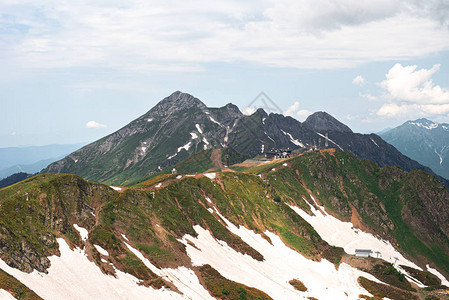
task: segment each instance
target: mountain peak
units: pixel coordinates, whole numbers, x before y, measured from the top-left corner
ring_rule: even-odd
[[[319,132],[330,131],[345,132],[352,133],[352,130],[347,126],[339,121],[329,114],[323,111],[319,111],[314,113],[307,118],[303,124],[313,130]]]
[[[432,121],[425,118],[421,118],[414,121],[408,121],[407,124],[410,125],[426,129],[430,130],[433,129],[437,128],[439,125],[439,123],[435,122]]]
[[[186,110],[193,107],[197,107],[203,109],[207,108],[206,106],[202,101],[187,93],[184,93],[180,91],[175,91],[174,93],[160,101],[157,105],[149,111],[153,113],[157,113],[165,115],[174,111]]]

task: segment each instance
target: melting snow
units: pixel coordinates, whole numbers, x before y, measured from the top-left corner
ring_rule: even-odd
[[[419,122],[409,122],[409,124],[414,125],[418,127],[419,127],[430,130],[437,128],[439,124],[437,123],[428,123],[424,124]]]
[[[221,127],[225,127],[220,123],[218,122],[213,118],[209,115],[209,118],[212,122],[217,124],[221,126]]]
[[[206,197],[206,200],[210,203],[212,203],[211,199],[208,197]]]
[[[315,216],[311,216],[298,207],[289,206],[313,227],[317,231],[321,238],[331,245],[343,247],[346,253],[351,254],[355,254],[355,249],[370,249],[374,252],[377,251],[381,252],[381,258],[389,262],[394,263],[397,256],[398,260],[398,264],[409,266],[421,270],[417,265],[403,257],[401,253],[396,250],[388,241],[381,240],[370,234],[354,228],[352,222],[343,222],[336,218],[326,213],[324,208],[315,203],[322,211],[318,210],[309,204],[310,207]]]
[[[427,271],[428,271],[436,276],[441,280],[441,284],[447,286],[449,286],[449,281],[437,270],[433,268],[432,268],[428,265],[426,265]]]
[[[108,261],[102,258],[101,257],[101,262],[106,263],[108,263]]]
[[[92,216],[96,217],[96,216],[94,212],[90,212]]]
[[[203,132],[199,124],[195,124],[195,125],[197,129],[200,134],[203,134]]]
[[[178,148],[178,154],[182,149],[186,149],[184,150],[188,151],[191,145],[191,142],[190,141],[183,146]]]
[[[108,251],[102,248],[101,246],[97,245],[94,244],[94,246],[100,254],[101,254],[105,256],[109,256],[109,255]]]
[[[262,121],[262,122],[265,126],[265,122],[266,118],[263,118]]]
[[[131,252],[132,252],[153,272],[159,276],[173,283],[187,298],[192,299],[214,299],[205,288],[201,285],[197,276],[192,270],[182,266],[176,269],[168,268],[164,268],[160,269],[155,266],[147,259],[136,249],[131,246],[125,242],[125,244]]]
[[[284,163],[281,165],[286,166],[287,166],[287,163]]]
[[[73,226],[79,233],[84,243],[88,238],[88,232],[85,228],[81,227],[76,224],[73,224]]]
[[[340,150],[344,151],[342,147],[340,146],[335,142],[329,138],[325,138],[327,137],[321,134],[322,133],[315,132],[316,134],[326,139],[331,142],[338,147],[339,147]]]
[[[172,155],[167,158],[169,160],[176,156],[178,153],[176,153]],[[178,150],[178,152],[179,152],[179,151]],[[159,168],[160,168],[160,167],[159,166]]]
[[[203,175],[211,179],[215,179],[216,177],[216,173],[206,173]]]
[[[281,129],[281,130],[284,134],[284,135],[288,136],[291,142],[296,145],[301,147],[305,147],[304,146],[299,140],[293,138],[293,137],[290,133],[286,132],[285,131]]]
[[[8,291],[1,289],[0,290],[0,299],[5,300],[11,299],[14,300],[17,299],[13,297]]]
[[[324,259],[320,262],[311,261],[285,245],[278,236],[268,231],[264,232],[271,239],[272,245],[260,235],[243,227],[238,228],[220,215],[226,223],[229,230],[240,237],[248,244],[264,256],[264,261],[257,261],[248,255],[244,255],[229,247],[226,242],[217,240],[205,229],[198,225],[193,226],[198,236],[195,238],[187,234],[180,241],[186,246],[186,250],[194,265],[200,265],[209,264],[224,276],[229,279],[263,291],[275,299],[307,299],[307,297],[315,297],[319,299],[358,299],[359,294],[370,294],[357,284],[357,277],[362,276],[378,282],[373,276],[355,269],[344,263],[336,270],[333,264]],[[294,289],[287,281],[295,278],[300,280],[308,287],[308,292],[301,292]],[[187,240],[191,240],[198,249],[188,244]]]
[[[261,147],[261,153],[264,153],[264,144],[262,144]]]
[[[373,143],[378,147],[379,147],[377,143],[371,138],[370,138]]]
[[[147,148],[148,147],[142,146],[144,147],[141,147],[142,152],[145,153]]]
[[[127,237],[123,234],[120,235],[127,241],[129,241]]]
[[[208,210],[212,215],[214,211],[212,208],[208,208]]]
[[[140,280],[129,274],[116,270],[117,279],[116,277],[104,275],[95,263],[89,261],[84,251],[76,248],[72,251],[63,238],[58,238],[59,248],[61,256],[50,256],[51,265],[46,274],[35,271],[31,273],[26,273],[8,266],[4,261],[0,259],[0,268],[16,278],[35,292],[44,299],[103,299],[105,300],[116,299],[186,299],[182,295],[166,289],[156,290],[150,287],[146,287],[138,284]]]
[[[177,179],[181,179],[182,177],[182,175],[179,175],[175,178]]]
[[[198,137],[198,135],[194,132],[189,133],[191,134],[191,138],[193,139],[197,139]]]
[[[121,187],[111,186],[110,185],[111,188],[117,191],[121,191],[123,189]]]
[[[149,118],[148,120],[147,118],[147,122],[149,122],[153,121],[153,118]]]
[[[162,186],[162,183],[159,183],[154,187],[158,188]]]

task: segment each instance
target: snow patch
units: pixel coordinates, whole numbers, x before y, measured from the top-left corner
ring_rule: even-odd
[[[142,255],[142,253],[125,242],[125,244],[131,252],[135,254],[150,270],[159,276],[174,284],[187,298],[192,299],[214,299],[205,288],[201,285],[197,276],[192,270],[182,266],[176,269],[168,268],[164,268],[160,269],[155,266],[147,259]]]
[[[117,191],[121,191],[123,189],[121,187],[111,186],[110,186],[113,190]]]
[[[123,234],[120,235],[127,241],[129,241],[127,237]]]
[[[159,183],[154,187],[159,188],[162,186],[162,183]]]
[[[207,173],[203,174],[203,175],[211,179],[215,179],[216,177],[216,173]]]
[[[8,291],[1,289],[0,290],[0,299],[4,300],[8,300],[10,299],[15,300],[17,299],[13,297]]]
[[[73,226],[79,233],[81,237],[83,242],[85,242],[88,238],[88,230],[86,230],[86,229],[82,227],[77,225],[78,224],[73,224]]]
[[[102,258],[101,257],[101,262],[106,263],[108,263],[108,261]]]
[[[262,290],[274,299],[307,299],[307,297],[315,297],[319,299],[358,299],[358,294],[370,294],[358,285],[357,278],[363,276],[377,282],[379,281],[371,275],[355,269],[346,264],[342,263],[337,271],[333,264],[324,259],[320,262],[309,260],[297,252],[286,246],[277,235],[266,230],[265,234],[271,239],[272,244],[253,231],[242,227],[237,227],[220,215],[226,223],[229,230],[238,236],[249,245],[264,256],[264,261],[257,261],[248,255],[244,255],[229,247],[226,242],[217,240],[205,229],[198,225],[193,226],[198,237],[186,235],[180,240],[186,247],[186,251],[191,258],[193,265],[197,266],[206,264],[210,265],[226,278]],[[308,292],[301,292],[294,289],[287,281],[295,278],[300,280],[308,287]],[[187,240],[192,241],[197,248],[190,245]]]
[[[105,256],[109,256],[109,255],[108,251],[101,247],[101,246],[94,244],[94,246],[99,253]]]
[[[214,119],[214,118],[209,115],[209,119],[214,123],[217,124],[222,127],[225,128],[225,126],[220,123]]]
[[[447,286],[449,286],[449,282],[439,271],[435,269],[430,267],[431,266],[427,264],[426,266],[427,270],[428,271],[436,276],[441,280],[441,284]]]
[[[178,154],[182,149],[186,149],[184,150],[188,151],[191,145],[191,144],[190,140],[189,142],[185,144],[185,145],[178,148]]]
[[[197,129],[200,134],[203,134],[203,132],[199,124],[195,124],[195,125]]]
[[[338,147],[340,147],[338,148],[342,151],[344,151],[342,147],[335,142],[329,138],[326,138],[326,136],[320,133],[316,132],[315,132],[316,134],[326,139],[330,142],[331,142]]]
[[[178,153],[176,153],[172,155],[167,158],[169,160],[176,156]],[[178,152],[179,152],[179,151],[178,150]],[[159,168],[160,168],[160,167],[159,166]]]
[[[285,135],[289,137],[290,141],[294,144],[303,148],[305,146],[298,140],[293,138],[293,137],[290,133],[286,132],[285,131],[281,129],[281,130],[284,134]]]
[[[212,208],[208,208],[208,210],[212,215],[214,211]]]
[[[430,122],[426,122],[426,124],[424,124],[420,122],[409,122],[409,124],[429,130],[431,130],[437,128],[439,124],[434,122],[428,123]]]
[[[287,163],[285,163],[281,164],[286,167],[287,165]]]
[[[192,140],[193,139],[197,139],[198,137],[198,135],[194,132],[190,132]]]
[[[371,138],[370,138],[373,143],[378,147],[380,146]]]
[[[182,177],[182,175],[179,175],[175,178],[177,179],[181,179]]]
[[[261,146],[261,153],[264,153],[265,146],[263,143]]]
[[[35,270],[31,273],[26,273],[8,266],[4,261],[0,259],[0,268],[16,278],[44,299],[102,299],[106,300],[115,299],[186,299],[186,297],[172,291],[165,289],[156,290],[151,287],[146,287],[138,284],[140,280],[133,276],[116,269],[116,277],[102,273],[96,264],[88,259],[84,251],[76,248],[72,251],[63,238],[58,238],[59,248],[62,256],[49,256],[51,264],[47,274],[39,272]]]
[[[96,217],[95,213],[91,211],[90,214],[94,217]]]
[[[153,118],[149,118],[148,117],[147,122],[152,122],[153,120]]]
[[[211,199],[208,197],[206,197],[206,200],[210,203],[212,203]]]
[[[355,249],[370,249],[374,252],[378,250],[381,254],[381,258],[391,263],[395,263],[395,256],[399,259],[397,264],[400,264],[408,266],[421,270],[417,265],[403,257],[401,253],[394,248],[388,241],[381,240],[370,234],[354,228],[352,222],[343,222],[336,218],[328,214],[324,213],[325,208],[315,203],[321,210],[316,209],[306,201],[305,201],[309,206],[314,215],[315,216],[311,216],[297,206],[290,206],[293,210],[311,225],[317,231],[321,238],[331,245],[343,247],[346,253],[351,254],[355,254]]]

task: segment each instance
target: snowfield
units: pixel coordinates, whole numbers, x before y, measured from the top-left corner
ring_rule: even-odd
[[[15,300],[15,299],[8,291],[1,289],[0,290],[0,300],[7,300],[12,299],[10,300]]]
[[[107,300],[118,299],[186,299],[181,294],[165,289],[158,290],[138,285],[139,280],[132,275],[116,270],[117,278],[112,276],[103,274],[95,263],[89,261],[84,251],[77,248],[71,250],[63,238],[58,238],[59,248],[62,257],[54,256],[49,257],[51,264],[47,274],[41,273],[36,270],[29,274],[10,267],[0,258],[0,268],[16,278],[46,300],[51,299],[103,299]]]
[[[369,233],[354,228],[352,222],[343,222],[336,218],[326,213],[324,207],[317,204],[312,195],[311,197],[317,206],[321,210],[317,210],[306,201],[309,205],[314,215],[315,216],[311,216],[298,207],[289,206],[313,227],[317,231],[321,238],[331,245],[343,247],[346,253],[351,254],[355,254],[355,249],[368,249],[381,252],[381,258],[391,263],[395,263],[395,257],[399,258],[397,264],[400,264],[412,267],[416,269],[423,270],[412,262],[403,257],[401,253],[396,250],[388,241],[381,240]],[[376,258],[376,253],[372,255]]]
[[[193,227],[199,236],[195,238],[187,234],[180,241],[186,246],[186,250],[194,265],[200,265],[209,264],[224,276],[229,279],[263,291],[275,299],[306,299],[311,296],[320,299],[358,299],[359,294],[371,295],[357,284],[357,277],[362,276],[379,283],[373,276],[353,268],[346,264],[342,264],[337,271],[333,264],[326,260],[319,262],[309,260],[297,252],[287,247],[278,236],[270,232],[265,232],[272,241],[272,245],[259,234],[243,227],[237,227],[220,215],[226,223],[231,232],[239,236],[247,243],[262,254],[266,260],[260,262],[247,255],[242,254],[229,247],[225,242],[216,240],[207,230],[197,225]],[[294,278],[302,281],[309,290],[306,292],[301,292],[294,289],[288,282]],[[190,245],[187,240],[193,242],[198,249]]]

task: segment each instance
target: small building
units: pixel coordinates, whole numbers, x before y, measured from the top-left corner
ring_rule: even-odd
[[[292,155],[292,150],[288,149],[274,149],[276,150],[269,151],[265,153],[265,158],[269,159],[273,159],[290,158]]]
[[[355,249],[355,253],[356,257],[371,257],[371,256],[373,253],[373,251],[369,249]]]

